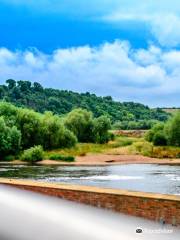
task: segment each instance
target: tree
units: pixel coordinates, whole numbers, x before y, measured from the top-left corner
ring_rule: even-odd
[[[0,86],[0,99],[2,99],[3,98],[5,94],[5,90],[4,90],[3,86]]]
[[[5,102],[0,102],[0,116],[4,116],[3,117],[8,125],[8,126],[12,126],[15,125],[17,118],[18,111],[16,107],[13,105],[9,103]]]
[[[31,89],[31,82],[29,81],[25,81],[19,80],[21,81],[17,81],[18,85],[18,86],[22,92],[26,92]]]
[[[10,90],[14,88],[16,85],[16,81],[12,79],[8,79],[7,81],[6,79],[6,84],[8,84],[8,89],[10,89]]]
[[[64,90],[58,90],[51,88],[43,88],[40,83],[34,82],[31,86],[31,82],[27,81],[16,81],[12,79],[7,80],[7,85],[1,85],[0,96],[1,99],[8,101],[14,104],[19,107],[27,107],[33,109],[42,113],[46,111],[51,111],[56,114],[66,114],[73,110],[71,109],[82,108],[92,112],[94,117],[98,117],[102,115],[107,115],[111,120],[113,124],[117,121],[134,121],[139,123],[140,121],[144,120],[146,121],[151,119],[163,121],[166,121],[171,114],[167,113],[161,109],[151,109],[147,106],[138,103],[128,102],[121,103],[113,100],[110,96],[103,97],[99,97],[94,94],[88,93],[90,92],[80,94],[75,92]]]
[[[3,117],[0,117],[0,153],[0,157],[2,157],[2,158],[10,154],[15,154],[19,152],[21,143],[21,134],[19,130],[14,126],[11,128],[7,126],[5,122]]]
[[[92,141],[92,137],[93,121],[92,113],[82,109],[75,109],[68,114],[65,120],[65,125],[68,129],[74,133],[78,140],[78,141],[83,142],[90,142]]]
[[[17,125],[21,132],[22,136],[22,145],[23,149],[26,148],[28,148],[39,144],[41,137],[40,133],[41,121],[41,116],[40,114],[28,109],[18,109],[17,124]]]
[[[101,116],[101,117],[95,119],[93,123],[93,132],[94,142],[99,143],[105,143],[109,141],[109,139],[110,135],[109,135],[108,131],[111,127],[111,124],[110,119],[105,116]]]
[[[180,146],[180,112],[177,112],[167,123],[165,126],[165,132],[167,136],[168,142],[169,145],[176,146]]]
[[[33,86],[34,91],[41,92],[43,91],[43,88],[41,84],[37,82],[35,82],[34,81]]]
[[[40,129],[41,135],[41,142],[42,146],[46,149],[52,149],[66,147],[71,147],[75,145],[77,141],[77,140],[73,133],[64,127],[64,126],[61,119],[56,115],[53,115],[52,112],[47,112],[43,115],[41,123],[41,131]]]

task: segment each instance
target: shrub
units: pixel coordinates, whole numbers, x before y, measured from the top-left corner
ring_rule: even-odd
[[[155,133],[153,137],[153,144],[156,146],[163,146],[167,145],[167,140],[163,131],[159,131]]]
[[[42,146],[39,145],[39,146],[32,147],[26,150],[25,149],[21,157],[19,158],[23,161],[27,161],[31,163],[35,163],[35,162],[43,160],[44,154]]]
[[[160,146],[157,146],[159,147],[154,147],[152,157],[161,158],[179,158],[180,156],[180,151],[179,147],[163,146],[164,147]]]
[[[124,137],[118,137],[117,141],[114,143],[113,142],[113,147],[123,147],[127,146],[132,145],[133,141],[134,140]]]
[[[51,154],[49,158],[51,160],[59,160],[64,161],[71,162],[75,161],[75,157],[71,156],[64,156],[57,153],[55,154]]]
[[[153,147],[151,143],[145,142],[137,142],[135,143],[131,146],[135,149],[135,153],[140,154],[142,154],[146,156],[151,156],[153,149]]]
[[[153,142],[154,135],[158,132],[160,131],[163,132],[164,130],[164,124],[162,123],[158,123],[152,127],[152,129],[147,132],[145,136],[145,139],[150,142]]]
[[[114,141],[115,139],[115,134],[111,132],[107,133],[109,134],[109,140]]]

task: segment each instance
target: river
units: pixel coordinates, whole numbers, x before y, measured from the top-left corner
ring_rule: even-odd
[[[0,166],[0,177],[5,178],[27,179],[31,179],[40,181],[53,182],[62,182],[76,184],[95,186],[109,188],[122,189],[126,189],[136,191],[152,192],[165,194],[169,194],[180,195],[180,166],[159,165],[155,164],[131,164],[125,165],[103,166],[36,166],[14,165],[5,164]]]

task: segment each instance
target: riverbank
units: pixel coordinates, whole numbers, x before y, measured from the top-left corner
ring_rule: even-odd
[[[56,165],[78,165],[76,166],[83,165],[109,165],[128,164],[134,164],[138,163],[143,164],[163,164],[180,165],[180,159],[160,159],[147,157],[139,155],[117,155],[101,154],[98,154],[94,155],[80,156],[76,157],[76,161],[72,163],[68,163],[56,161],[48,160],[44,160],[41,162],[39,162],[39,164],[46,165],[51,165],[49,164]]]
[[[39,165],[60,165],[65,166],[63,165],[76,166],[93,166],[100,165],[104,166],[109,165],[132,164],[161,164],[176,165],[180,165],[180,158],[178,159],[169,159],[165,158],[161,159],[148,157],[140,155],[120,155],[100,154],[88,154],[90,155],[82,156],[77,156],[75,162],[67,162],[51,160],[44,160],[37,163]],[[8,163],[16,165],[21,164],[25,164],[27,163],[17,160],[16,161],[8,162]],[[6,162],[1,162],[2,165]]]

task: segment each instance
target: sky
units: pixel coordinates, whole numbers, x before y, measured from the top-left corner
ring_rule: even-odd
[[[134,0],[93,0],[89,1],[77,0],[0,0],[0,84],[4,83],[6,79],[11,78],[18,80],[39,81],[43,86],[80,92],[90,92],[102,96],[111,95],[115,101],[131,101],[140,102],[153,107],[180,107],[180,0],[148,0],[144,1]]]

